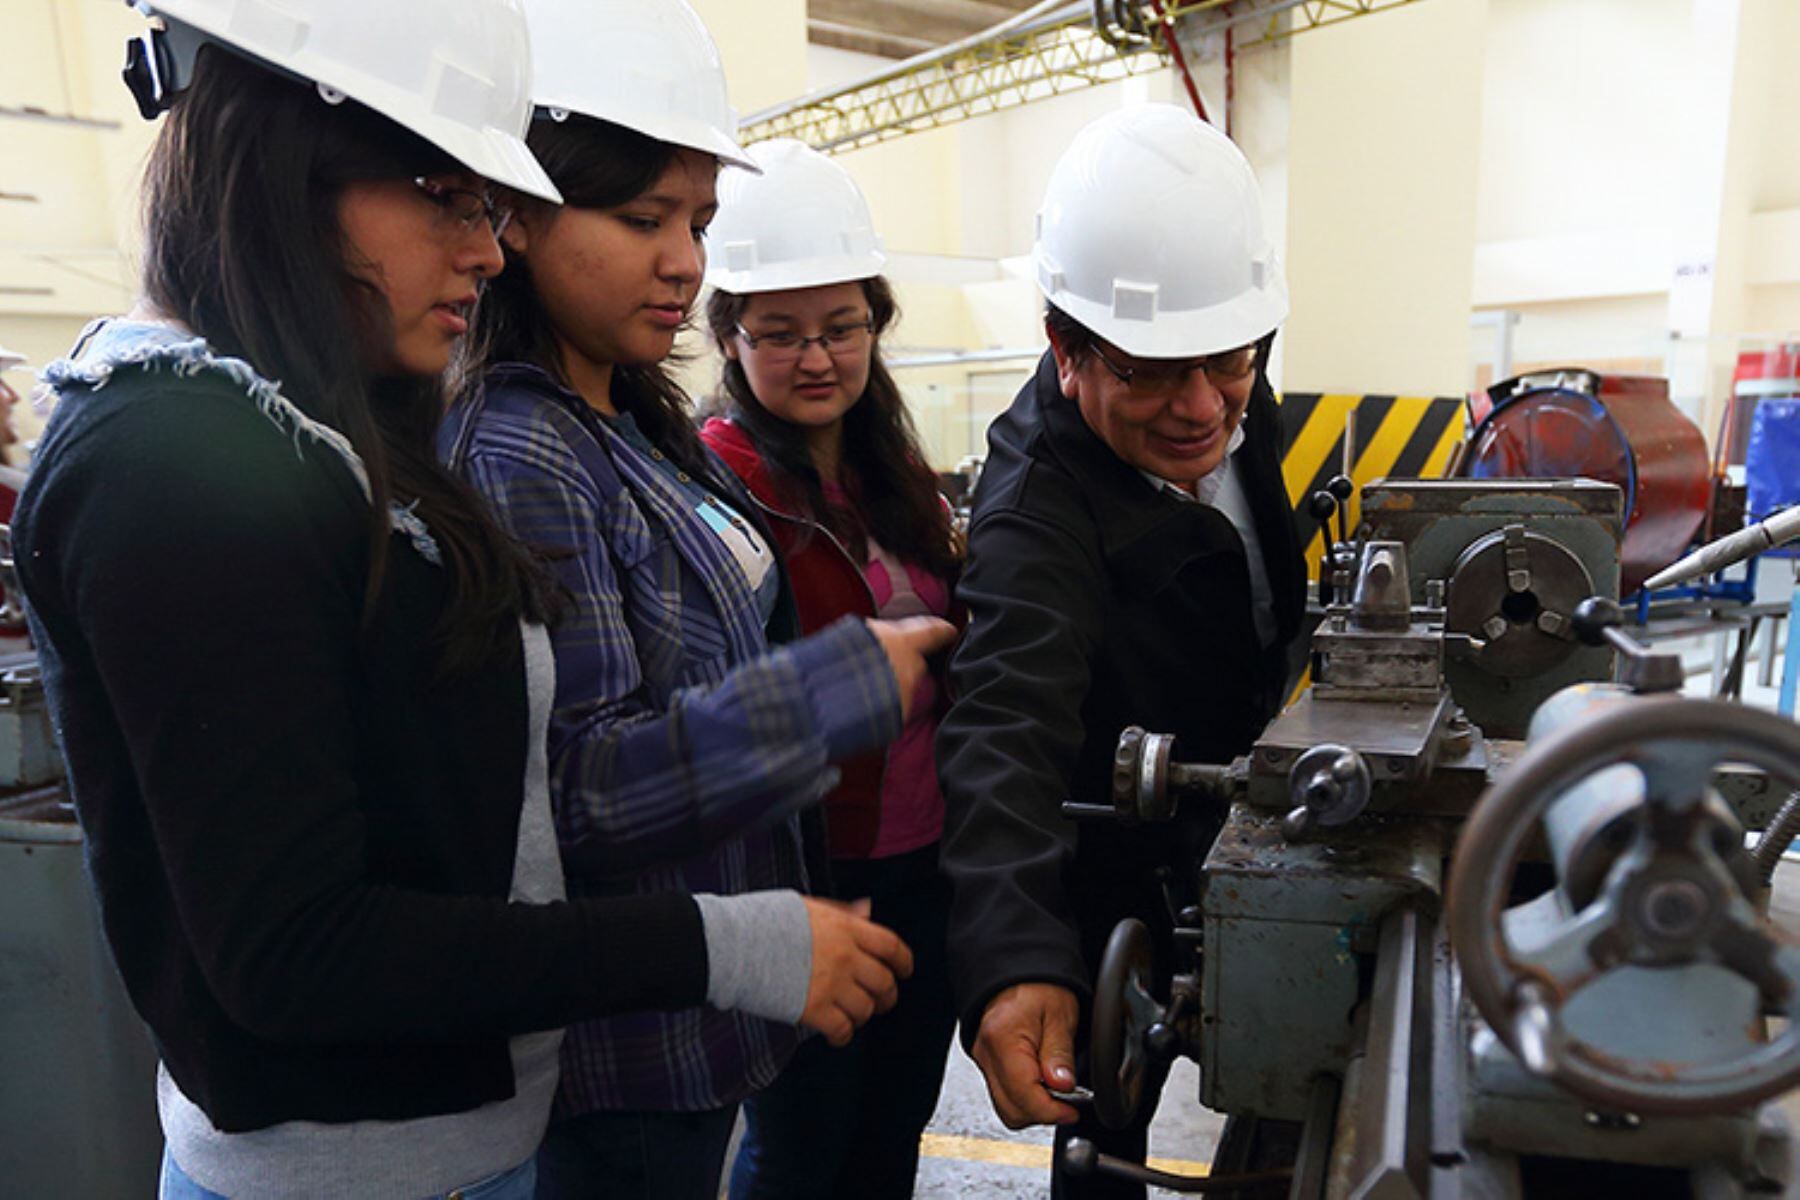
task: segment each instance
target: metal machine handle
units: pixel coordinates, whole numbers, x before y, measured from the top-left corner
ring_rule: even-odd
[[[1704,821],[1712,775],[1723,762],[1755,766],[1790,787],[1800,785],[1800,726],[1778,715],[1727,703],[1652,696],[1623,703],[1535,742],[1483,797],[1462,832],[1452,864],[1447,920],[1467,992],[1495,1032],[1526,1066],[1598,1105],[1625,1111],[1696,1115],[1741,1109],[1800,1084],[1800,944],[1770,925],[1744,893]],[[1694,963],[1714,964],[1756,985],[1764,1011],[1786,1018],[1786,1026],[1753,1035],[1749,1051],[1697,1062],[1636,1061],[1605,1054],[1577,1039],[1562,1022],[1562,1010],[1576,993],[1621,966],[1678,967]],[[1514,870],[1550,805],[1581,780],[1622,763],[1641,773],[1643,816],[1592,901],[1529,953],[1512,946],[1502,921]]]
[[[1093,23],[1097,35],[1116,48],[1127,50],[1149,45],[1153,39],[1135,5],[1116,0],[1093,0]]]
[[[1678,655],[1656,653],[1623,631],[1624,613],[1618,604],[1604,597],[1595,596],[1580,602],[1572,615],[1571,624],[1576,638],[1588,646],[1610,645],[1621,657],[1620,680],[1637,693],[1677,692],[1686,680]]]
[[[1248,767],[1245,759],[1229,765],[1173,763],[1174,735],[1149,732],[1135,725],[1121,731],[1113,763],[1110,806],[1064,800],[1060,807],[1062,814],[1073,819],[1108,821],[1128,824],[1165,821],[1174,817],[1178,800],[1184,797],[1210,798],[1229,804],[1247,779]]]
[[[10,525],[0,524],[0,589],[4,589],[4,599],[0,603],[0,625],[15,627],[23,625],[25,621],[22,590],[18,581]]]
[[[1071,1176],[1107,1175],[1183,1194],[1200,1194],[1230,1192],[1287,1183],[1292,1177],[1292,1168],[1285,1168],[1228,1175],[1185,1176],[1159,1170],[1100,1152],[1092,1142],[1083,1138],[1071,1138],[1064,1148],[1063,1167]]]
[[[1290,770],[1288,779],[1291,808],[1282,822],[1283,836],[1292,844],[1308,838],[1318,827],[1334,827],[1346,824],[1362,812],[1369,802],[1372,790],[1371,773],[1363,757],[1354,750],[1341,745],[1327,743],[1313,747],[1298,759]]]
[[[1109,1129],[1123,1129],[1137,1119],[1143,1109],[1152,1063],[1144,1034],[1163,1019],[1162,1006],[1152,992],[1154,971],[1150,933],[1142,921],[1131,917],[1118,923],[1109,938],[1096,979],[1090,1025],[1089,1069],[1096,1119]]]

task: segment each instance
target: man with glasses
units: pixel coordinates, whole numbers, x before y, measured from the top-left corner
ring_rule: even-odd
[[[1060,1149],[1071,1133],[1097,1141],[1102,1151],[1143,1160],[1148,1117],[1121,1133],[1106,1132],[1086,1109],[1053,1096],[1085,1083],[1086,1006],[1104,942],[1119,919],[1137,916],[1151,928],[1161,984],[1171,967],[1171,906],[1192,903],[1197,867],[1225,814],[1190,810],[1170,827],[1075,822],[1060,814],[1063,800],[1109,805],[1113,750],[1127,724],[1175,734],[1180,758],[1223,763],[1246,751],[1280,704],[1303,606],[1304,570],[1280,472],[1278,414],[1263,368],[1288,298],[1275,252],[1263,232],[1258,189],[1246,160],[1226,138],[1181,109],[1152,104],[1110,115],[1082,130],[1057,164],[1040,213],[1034,254],[1051,346],[1033,378],[993,426],[970,528],[970,560],[958,590],[972,618],[952,670],[959,697],[940,729],[937,757],[948,813],[943,862],[955,889],[949,944],[964,1037],[1006,1125],[1058,1124],[1055,1197],[1144,1195],[1141,1186],[1063,1176]]]

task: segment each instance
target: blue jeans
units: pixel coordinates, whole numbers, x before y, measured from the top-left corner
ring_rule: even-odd
[[[535,1161],[529,1159],[516,1167],[434,1198],[430,1200],[533,1200],[536,1183]],[[196,1183],[184,1173],[165,1147],[158,1200],[225,1200],[229,1199]]]
[[[937,866],[938,846],[879,860],[833,860],[833,891],[841,898],[871,897],[873,919],[895,931],[913,949],[915,973],[901,984],[897,1007],[871,1020],[846,1048],[834,1048],[821,1037],[807,1039],[774,1085],[745,1101],[746,1129],[731,1175],[730,1200],[902,1200],[912,1195],[921,1135],[936,1106],[955,1020],[944,947],[950,891]]]
[[[716,1200],[719,1181],[737,1110],[735,1105],[703,1112],[664,1112],[642,1111],[596,1112],[552,1123],[538,1154],[538,1200],[590,1200],[597,1197],[617,1197],[635,1200]]]

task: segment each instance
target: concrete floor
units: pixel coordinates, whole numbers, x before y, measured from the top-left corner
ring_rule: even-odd
[[[1015,1132],[1007,1130],[993,1114],[984,1082],[974,1064],[958,1047],[953,1049],[937,1111],[927,1131],[914,1195],[917,1200],[943,1200],[996,1197],[1041,1197],[1048,1194],[1051,1133],[1047,1128]],[[1184,1059],[1174,1067],[1151,1131],[1151,1156],[1160,1168],[1200,1174],[1210,1159],[1224,1119],[1199,1106],[1197,1065]]]
[[[914,1189],[914,1200],[986,1200],[990,1198],[1035,1198],[1047,1196],[1052,1137],[1049,1127],[1011,1132],[994,1116],[983,1078],[959,1046],[952,1048],[937,1109],[922,1140],[920,1165]],[[1151,1131],[1151,1162],[1164,1169],[1192,1174],[1204,1173],[1223,1125],[1223,1118],[1198,1106],[1199,1079],[1196,1064],[1184,1060],[1175,1064]]]

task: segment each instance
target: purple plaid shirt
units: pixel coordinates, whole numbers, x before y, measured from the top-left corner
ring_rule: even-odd
[[[730,894],[769,888],[808,888],[797,811],[819,800],[837,781],[831,761],[886,743],[900,730],[898,695],[883,652],[861,621],[846,621],[778,649],[770,649],[747,578],[674,478],[547,375],[532,367],[508,363],[489,374],[481,401],[456,413],[445,429],[445,454],[488,499],[510,532],[527,545],[559,554],[553,564],[574,605],[552,631],[558,682],[549,735],[550,787],[571,895],[678,891]],[[797,1030],[733,1012],[705,1008],[636,1014],[576,1025],[564,1040],[557,1117],[599,1110],[708,1110],[735,1103],[773,1080],[796,1045]],[[730,505],[750,511],[729,469],[714,461],[714,481]]]

